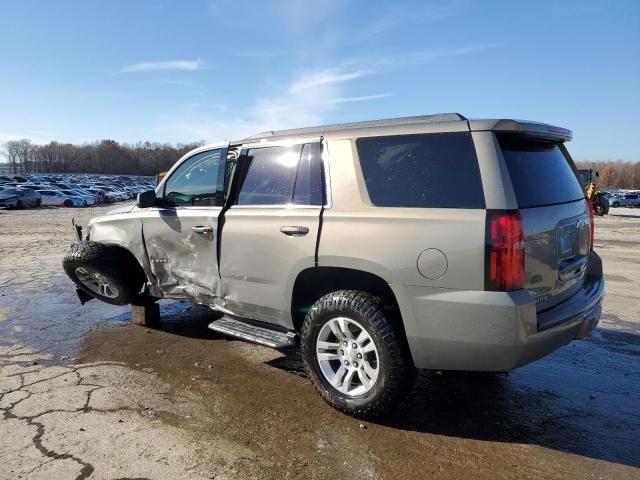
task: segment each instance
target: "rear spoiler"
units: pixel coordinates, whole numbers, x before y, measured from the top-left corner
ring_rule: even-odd
[[[542,123],[527,121],[523,121],[508,119],[502,119],[500,120],[469,120],[469,126],[471,131],[484,131],[489,130],[499,132],[510,132],[547,140],[552,140],[564,142],[573,140],[573,134],[571,130],[560,127]]]

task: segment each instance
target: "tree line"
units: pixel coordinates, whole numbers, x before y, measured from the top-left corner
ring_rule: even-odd
[[[616,162],[596,161],[579,161],[575,163],[578,169],[591,169],[599,173],[599,177],[595,179],[596,184],[601,188],[620,189],[640,189],[640,162],[624,162],[620,161]]]
[[[180,144],[176,145],[146,142],[139,142],[134,144],[120,143],[113,140],[104,140],[78,145],[53,141],[43,145],[33,144],[29,138],[6,142],[0,151],[9,165],[10,173],[23,174],[30,173],[81,173],[104,174],[153,175],[168,170],[180,157],[190,150],[202,145],[202,143]]]

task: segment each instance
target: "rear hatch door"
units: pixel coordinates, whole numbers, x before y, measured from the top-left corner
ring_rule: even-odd
[[[565,147],[561,142],[538,139],[530,136],[498,133],[497,137],[510,175],[522,219],[525,253],[525,287],[535,299],[537,310],[541,312],[562,302],[578,291],[584,282],[590,245],[591,228],[588,205],[575,173],[573,163]],[[539,329],[544,329],[544,325],[539,325]]]

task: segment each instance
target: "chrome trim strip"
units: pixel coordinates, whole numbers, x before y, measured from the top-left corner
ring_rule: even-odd
[[[323,207],[320,205],[308,205],[286,204],[278,204],[274,205],[233,205],[229,207],[229,210],[234,209],[252,209],[256,208],[261,209],[285,209],[289,210],[300,209],[320,209]]]
[[[260,141],[256,141],[249,143],[243,143],[239,146],[242,149],[262,148],[271,147],[285,147],[297,145],[301,145],[307,143],[318,143],[322,141],[322,136],[313,136],[315,137],[293,138],[287,139],[269,140],[265,139]]]

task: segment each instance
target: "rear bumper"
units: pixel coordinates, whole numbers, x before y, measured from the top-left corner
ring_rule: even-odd
[[[601,315],[604,292],[604,283],[600,258],[592,252],[586,280],[583,289],[564,302],[542,313],[537,313],[535,304],[530,294],[524,290],[508,292],[460,291],[418,287],[392,286],[400,306],[409,345],[415,365],[419,368],[445,370],[494,371],[508,371],[536,360],[573,340],[585,337],[595,328]]]

